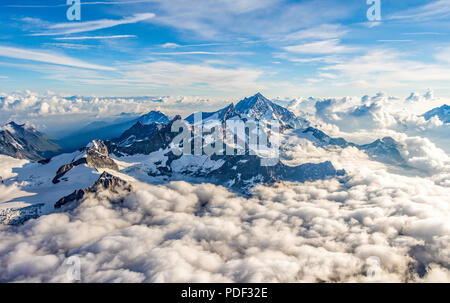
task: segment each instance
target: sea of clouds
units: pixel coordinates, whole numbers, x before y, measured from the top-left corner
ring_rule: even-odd
[[[70,282],[68,257],[77,256],[81,263],[81,281],[86,282],[317,282],[323,281],[394,282],[450,282],[450,184],[440,184],[435,179],[390,172],[387,166],[378,162],[370,161],[366,155],[353,147],[329,151],[307,144],[294,145],[286,151],[296,163],[308,154],[315,154],[317,162],[327,155],[337,167],[346,167],[347,175],[341,179],[301,183],[279,183],[273,186],[259,186],[254,189],[251,198],[240,197],[224,188],[210,184],[195,185],[184,182],[177,182],[156,186],[134,182],[135,191],[115,194],[104,192],[89,196],[76,208],[70,211],[48,215],[16,227],[0,227],[0,281]]]
[[[292,102],[290,108],[300,110],[330,135],[344,135],[367,143],[386,134],[391,136],[400,144],[400,153],[407,163],[407,168],[395,167],[371,160],[365,153],[354,147],[319,147],[302,138],[287,137],[281,153],[284,162],[291,165],[330,160],[337,169],[345,169],[346,175],[337,179],[302,183],[281,182],[271,186],[260,185],[253,189],[251,197],[242,197],[222,187],[210,184],[190,184],[186,182],[173,182],[162,186],[133,182],[133,192],[102,192],[89,195],[74,209],[41,217],[16,227],[0,226],[0,281],[57,282],[71,282],[69,257],[76,256],[81,262],[81,282],[355,282],[450,282],[450,160],[445,141],[435,141],[448,133],[450,127],[434,119],[426,122],[421,115],[438,103],[430,92],[423,95],[414,94],[404,100],[380,94],[373,97],[334,99],[300,99]],[[428,137],[430,128],[439,135]],[[1,191],[9,189],[6,185],[0,185]],[[5,167],[1,174],[11,174]]]
[[[368,142],[385,136],[398,137],[403,135],[423,137],[431,140],[440,148],[450,154],[450,125],[442,121],[436,116],[428,120],[424,119],[423,114],[432,109],[446,104],[450,104],[450,100],[443,98],[435,97],[433,92],[429,90],[423,94],[412,93],[407,98],[393,97],[381,92],[373,96],[333,98],[297,98],[288,103],[289,109],[299,115],[306,117],[330,135],[341,136],[352,142],[364,144]]]

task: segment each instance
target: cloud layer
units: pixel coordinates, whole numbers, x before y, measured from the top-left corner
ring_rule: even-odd
[[[89,197],[76,209],[68,213],[61,213],[45,216],[14,229],[0,228],[0,251],[1,281],[68,282],[66,259],[72,255],[81,259],[81,275],[84,282],[308,282],[331,281],[450,281],[449,219],[449,191],[428,181],[390,174],[382,170],[362,168],[357,175],[351,173],[346,183],[332,180],[301,184],[279,184],[273,187],[260,186],[253,191],[254,197],[249,199],[236,196],[223,188],[207,184],[199,185],[177,182],[164,186],[139,185],[133,194],[121,194],[124,202],[114,204],[118,197],[105,193]],[[379,266],[373,266],[372,260],[380,260]]]

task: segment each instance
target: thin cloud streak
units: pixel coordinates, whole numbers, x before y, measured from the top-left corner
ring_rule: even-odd
[[[122,19],[117,20],[105,19],[100,20],[77,23],[61,23],[50,25],[46,31],[39,33],[31,34],[31,36],[45,36],[64,35],[78,33],[87,32],[114,27],[120,25],[128,24],[132,24],[150,19],[155,17],[155,14],[151,13],[142,13],[140,14],[136,14],[130,17],[126,17]]]
[[[131,1],[114,1],[108,2],[104,1],[88,2],[82,2],[79,4],[84,5],[125,5],[130,4],[141,3],[150,2],[147,0],[133,0]],[[61,7],[70,6],[67,4],[57,4],[53,5],[7,5],[3,7],[18,8],[44,8]]]
[[[54,53],[46,52],[38,50],[34,50],[24,49],[12,47],[0,46],[0,56],[16,59],[35,61],[46,63],[52,63],[50,64],[69,66],[81,68],[98,70],[111,71],[115,68],[108,67],[92,64],[76,59],[63,55]]]
[[[131,38],[137,38],[137,36],[135,35],[114,35],[110,36],[90,36],[70,37],[66,37],[52,38],[55,40],[101,40],[112,39]]]

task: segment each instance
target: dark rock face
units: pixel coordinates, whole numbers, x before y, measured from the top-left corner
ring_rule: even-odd
[[[406,162],[401,155],[399,151],[400,146],[393,138],[389,137],[384,137],[386,138],[376,140],[372,143],[358,146],[359,150],[364,150],[370,157],[378,161],[383,162],[388,164],[401,165],[405,165]]]
[[[102,169],[106,168],[118,171],[120,169],[115,162],[109,157],[109,153],[107,147],[102,141],[96,140],[91,143],[91,145],[85,148],[85,156],[70,163],[62,166],[59,168],[52,182],[56,184],[60,182],[59,179],[61,178],[69,171],[74,167],[85,164],[91,167],[98,169]]]
[[[19,159],[27,159],[33,161],[39,161],[57,154],[61,148],[57,144],[53,142],[45,135],[39,132],[33,128],[25,125],[21,125],[11,122],[0,129],[0,154],[4,154]]]
[[[388,164],[397,165],[405,165],[406,162],[401,155],[400,150],[401,146],[391,137],[386,137],[375,141],[369,144],[360,145],[348,142],[343,138],[333,138],[318,129],[310,127],[304,130],[300,130],[302,134],[309,134],[315,139],[314,143],[319,146],[326,146],[330,145],[335,146],[339,146],[343,148],[351,146],[355,147],[365,152],[371,159]]]
[[[132,192],[132,188],[130,184],[123,180],[106,172],[103,172],[99,179],[90,187],[85,189],[76,190],[71,194],[67,196],[62,198],[55,203],[54,207],[58,209],[64,206],[81,200],[88,194],[96,194],[101,191],[108,191],[114,193],[118,193],[119,190],[123,190],[128,192]]]
[[[82,158],[78,160],[68,164],[61,166],[56,173],[56,175],[53,179],[51,183],[56,184],[60,182],[59,179],[61,178],[69,171],[74,167],[78,166],[79,165],[87,164],[87,162],[86,158]]]
[[[164,114],[159,111],[152,111],[140,117],[139,118],[139,122],[140,122],[146,125],[155,123],[160,124],[166,124],[170,122],[169,118]]]
[[[108,150],[119,157],[125,154],[127,155],[142,154],[147,155],[151,153],[167,147],[178,134],[171,130],[173,123],[178,120],[181,120],[181,116],[176,116],[169,124],[157,124],[145,125],[139,122],[123,134],[120,138],[105,142]]]
[[[109,156],[108,148],[103,141],[95,140],[92,146],[88,147],[86,151],[86,164],[91,167],[99,169],[106,168],[115,170],[119,170],[117,165]]]
[[[432,117],[436,116],[444,123],[450,123],[450,106],[445,104],[445,105],[442,106],[438,108],[433,109],[429,111],[423,115],[426,120],[430,120]]]
[[[273,166],[262,166],[260,157],[252,155],[246,155],[244,156],[213,156],[212,159],[215,160],[221,158],[225,160],[225,164],[218,169],[211,172],[208,176],[224,186],[234,188],[235,190],[244,191],[253,186],[260,183],[271,184],[280,181],[303,182],[327,179],[339,176],[346,173],[335,169],[331,162],[328,161],[316,164],[312,163],[303,164],[298,166],[289,166],[279,162]]]
[[[350,146],[356,146],[355,144],[348,142],[343,138],[333,138],[329,136],[320,130],[316,128],[312,127],[309,127],[304,130],[302,130],[303,133],[312,135],[316,140],[316,144],[320,146],[331,145],[339,146],[343,148]]]
[[[121,147],[126,147],[138,140],[147,140],[157,132],[161,130],[163,126],[155,123],[153,124],[146,125],[140,121],[124,132],[119,138],[111,140],[116,144]]]

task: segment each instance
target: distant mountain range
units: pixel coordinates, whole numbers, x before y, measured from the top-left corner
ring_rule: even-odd
[[[117,137],[134,125],[140,121],[144,124],[161,123],[165,123],[169,122],[169,117],[158,111],[152,111],[147,114],[141,116],[137,118],[127,119],[121,119],[118,121],[110,123],[103,121],[94,122],[69,135],[58,140],[57,142],[65,152],[69,152],[75,150],[84,146],[93,140],[109,140]]]
[[[218,121],[224,125],[232,119],[267,121],[277,120],[281,125],[282,136],[289,138],[303,138],[324,149],[354,147],[363,151],[374,160],[392,165],[407,166],[400,152],[401,146],[394,139],[387,137],[375,141],[369,144],[360,145],[347,141],[343,138],[333,138],[285,108],[275,104],[260,94],[244,99],[235,105],[231,104],[215,112],[193,114],[183,120],[180,115],[170,119],[162,113],[154,111],[133,120],[106,126],[99,124],[86,133],[90,135],[77,141],[90,140],[83,148],[67,153],[45,135],[26,125],[19,125],[11,122],[0,129],[0,153],[13,157],[38,162],[25,165],[14,180],[25,182],[28,191],[44,193],[44,197],[34,196],[28,197],[32,204],[45,203],[44,213],[70,204],[80,199],[86,194],[95,192],[97,188],[112,190],[119,185],[126,188],[132,180],[156,184],[179,180],[193,182],[208,182],[221,185],[245,195],[249,194],[251,188],[261,183],[268,184],[281,181],[301,182],[343,177],[346,171],[336,169],[330,161],[318,163],[305,163],[295,166],[286,165],[282,160],[268,166],[261,165],[264,155],[251,153],[248,144],[242,154],[174,154],[176,132],[172,132],[172,124],[180,123],[190,130],[211,121]],[[426,117],[449,114],[446,106],[431,112]],[[207,133],[200,141],[204,147],[212,135]],[[223,149],[231,148],[228,142],[224,142]],[[190,142],[194,141],[196,134],[192,132]],[[114,138],[104,139],[107,134]],[[193,118],[201,117],[198,122]]]
[[[28,159],[34,161],[39,161],[58,154],[61,150],[60,146],[53,141],[47,136],[39,132],[32,127],[25,124],[20,125],[13,122],[11,122],[0,128],[0,154],[4,154],[15,158],[24,159]]]
[[[227,119],[238,118],[244,120],[244,121],[249,119],[261,121],[268,121],[275,120],[279,122],[283,128],[294,128],[305,127],[309,125],[308,121],[297,116],[287,109],[274,103],[259,93],[253,96],[242,100],[235,106],[231,104],[224,108],[218,111],[205,113],[204,111],[199,113],[203,123],[207,123],[207,121],[214,120],[226,121]],[[191,124],[193,124],[195,114],[188,116],[185,120]]]

